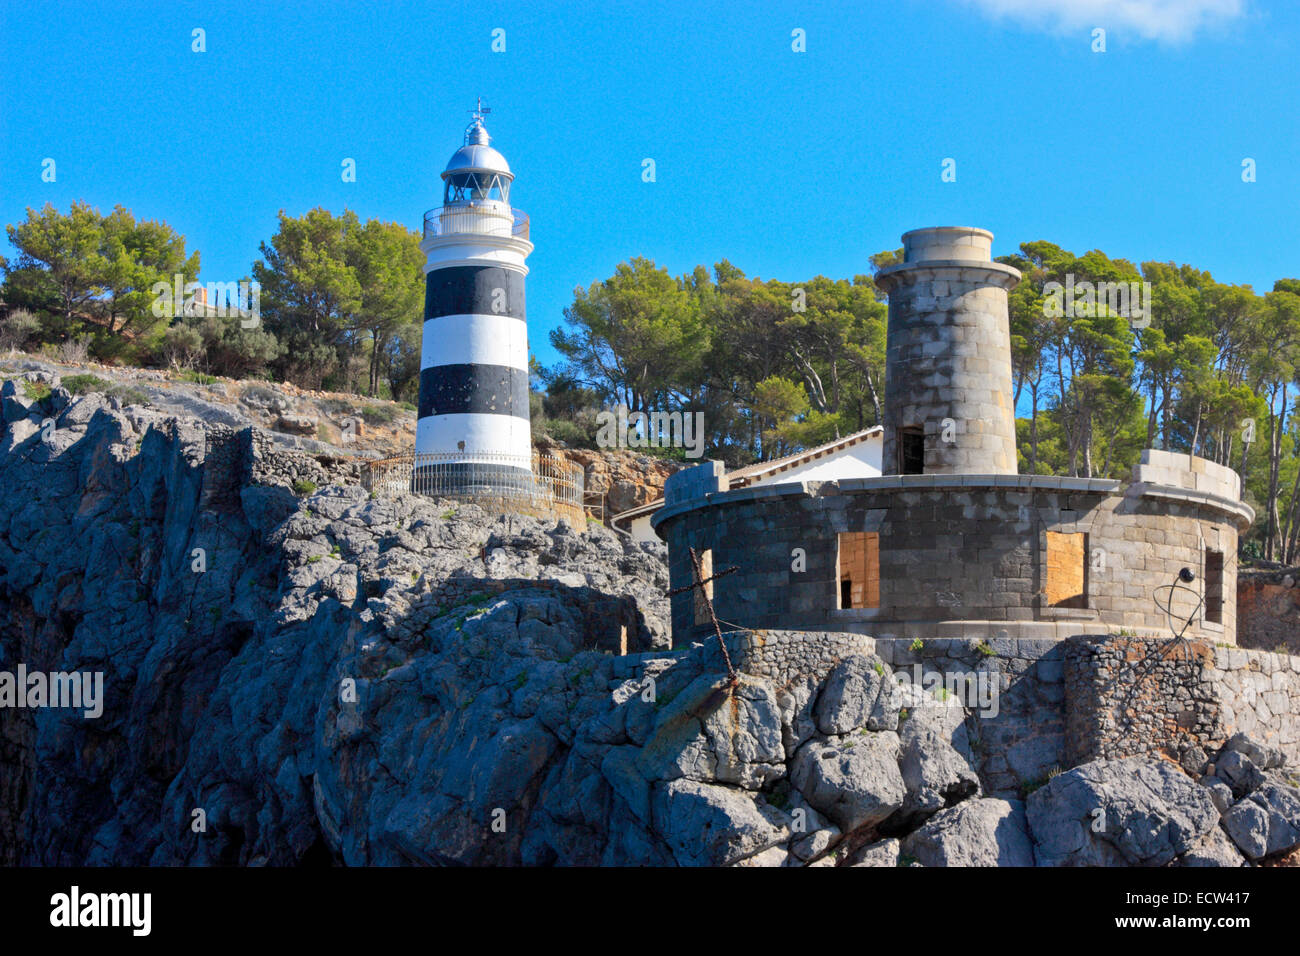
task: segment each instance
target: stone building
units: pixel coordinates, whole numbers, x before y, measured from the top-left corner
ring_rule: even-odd
[[[1235,643],[1237,538],[1254,518],[1232,470],[1200,458],[1148,449],[1128,481],[1017,474],[1007,293],[1021,278],[1016,269],[991,261],[991,233],[973,227],[919,229],[903,235],[904,262],[881,271],[876,279],[889,296],[882,475],[838,481],[796,480],[758,487],[734,487],[719,462],[708,462],[670,477],[652,525],[668,545],[673,588],[691,583],[689,548],[695,548],[707,570],[739,569],[709,585],[719,619],[738,627],[851,631],[883,638],[1055,638],[1081,634],[1170,635],[1170,623],[1192,619],[1186,634],[1215,643]],[[672,598],[674,641],[703,636],[709,629],[706,615],[688,593]],[[1183,568],[1195,574],[1191,583],[1171,591]]]

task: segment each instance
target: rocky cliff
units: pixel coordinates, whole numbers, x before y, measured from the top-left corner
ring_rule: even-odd
[[[413,498],[373,499],[358,487],[326,484],[305,498],[291,492],[292,476],[338,466],[272,449],[255,434],[172,417],[95,393],[76,399],[57,389],[39,403],[6,383],[0,444],[0,672],[102,673],[102,714],[52,707],[0,707],[0,862],[55,864],[310,864],[1065,865],[1077,863],[1227,865],[1282,858],[1300,842],[1300,791],[1279,754],[1242,737],[1192,775],[1168,760],[1096,761],[1062,773],[1022,799],[993,799],[980,784],[961,704],[899,685],[867,637],[762,631],[728,636],[736,680],[729,680],[717,641],[668,651],[663,553],[600,528],[484,514],[472,506]]]
[[[14,399],[30,399],[29,395],[58,388],[63,380],[76,384],[76,390],[106,389],[125,400],[146,402],[153,411],[234,429],[257,428],[268,446],[284,451],[351,459],[382,458],[408,453],[414,447],[416,416],[412,406],[352,394],[301,389],[289,383],[237,380],[185,372],[110,366],[93,363],[69,364],[15,352],[0,359],[0,376],[10,377],[18,384]],[[537,450],[581,467],[589,505],[601,504],[607,517],[661,498],[665,480],[685,463],[621,449],[595,450],[572,448],[541,434]]]

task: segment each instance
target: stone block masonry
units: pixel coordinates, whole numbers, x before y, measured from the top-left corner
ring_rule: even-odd
[[[1300,655],[1300,568],[1284,568],[1273,570],[1245,570],[1238,576],[1237,601],[1238,646]]]
[[[1154,599],[1186,566],[1197,574],[1196,590],[1206,588],[1209,557],[1225,556],[1217,614],[1211,615],[1180,591],[1174,610],[1194,617],[1189,635],[1234,644],[1236,618],[1235,557],[1238,525],[1245,515],[1222,500],[1188,490],[1185,501],[1152,496],[1114,480],[1021,476],[909,475],[819,483],[797,483],[695,496],[671,494],[677,482],[695,489],[700,466],[669,478],[667,502],[653,520],[668,545],[673,588],[691,582],[688,549],[712,550],[714,566],[741,569],[715,583],[715,605],[720,619],[729,626],[817,631],[849,630],[885,637],[1044,637],[1127,631],[1154,637],[1168,634],[1168,620]],[[854,534],[875,534],[878,558],[878,607],[844,607],[841,597],[844,544]],[[672,600],[674,632],[678,640],[703,637],[687,595]],[[1071,546],[1053,550],[1051,543],[1065,540]]]
[[[875,282],[889,297],[885,393],[883,466],[885,473],[968,474],[1015,474],[1017,465],[1007,293],[1021,278],[1016,269],[991,261],[991,232],[966,226],[912,230],[904,235],[905,262],[879,271]]]
[[[1232,647],[1196,640],[1179,642],[1109,637],[1086,637],[1069,641],[1066,652],[1067,758],[1072,765],[1094,759],[1156,753],[1176,756],[1195,746],[1209,753],[1240,731],[1284,751],[1293,763],[1300,755],[1300,657]]]

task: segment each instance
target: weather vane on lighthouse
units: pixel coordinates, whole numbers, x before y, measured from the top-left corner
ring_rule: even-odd
[[[481,119],[491,112],[491,108],[483,106],[481,96],[476,98],[476,108],[470,111],[476,119]]]

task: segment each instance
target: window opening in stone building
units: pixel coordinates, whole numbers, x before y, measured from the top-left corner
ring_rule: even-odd
[[[898,452],[899,460],[898,465],[900,474],[924,474],[924,457],[925,445],[923,428],[915,426],[910,426],[897,429]]]
[[[705,581],[702,589],[697,587],[692,592],[694,604],[694,623],[697,625],[710,624],[710,618],[706,601],[712,601],[714,596],[714,582],[708,579],[712,577],[713,571],[712,549],[703,549],[698,552],[701,579]]]
[[[1224,555],[1221,551],[1206,549],[1204,557],[1205,568],[1204,575],[1204,616],[1207,623],[1223,624],[1223,579]]]
[[[879,608],[879,535],[875,532],[847,532],[838,534],[839,608]]]
[[[1072,533],[1047,531],[1046,579],[1046,598],[1048,607],[1071,608],[1087,608],[1087,534],[1079,532]]]

